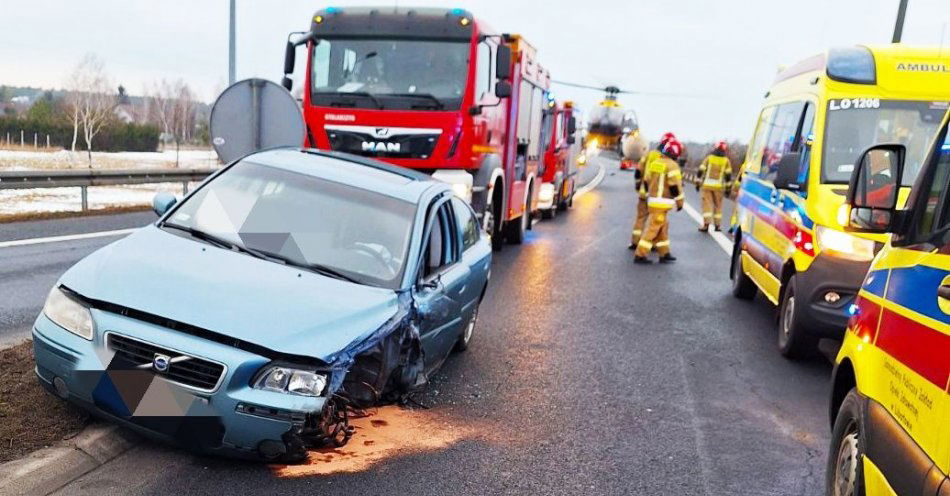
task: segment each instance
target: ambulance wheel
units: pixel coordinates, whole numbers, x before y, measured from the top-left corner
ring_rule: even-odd
[[[866,438],[864,401],[853,387],[843,400],[837,415],[833,428],[831,444],[827,461],[828,465],[826,471],[826,494],[836,496],[864,495],[865,491],[864,485],[863,460],[865,454]]]
[[[741,258],[741,250],[738,238],[734,245],[731,265],[732,293],[736,298],[747,300],[753,299],[757,292],[757,286],[742,269]]]
[[[817,339],[809,334],[802,322],[803,303],[797,298],[796,283],[797,278],[793,275],[788,281],[779,306],[778,327],[778,344],[780,353],[786,358],[795,359],[805,358],[814,352],[817,348]]]

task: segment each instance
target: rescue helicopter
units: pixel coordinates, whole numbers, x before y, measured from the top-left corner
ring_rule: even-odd
[[[586,152],[591,154],[600,151],[614,151],[623,158],[625,162],[630,163],[639,161],[642,155],[646,153],[648,142],[641,136],[637,116],[633,110],[626,110],[618,100],[618,94],[639,94],[640,92],[625,90],[613,85],[609,85],[601,87],[564,81],[551,80],[554,83],[571,87],[604,92],[604,97],[594,105],[588,116],[587,123]]]

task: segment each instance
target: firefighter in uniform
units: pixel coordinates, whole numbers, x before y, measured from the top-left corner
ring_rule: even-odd
[[[722,207],[724,196],[728,196],[732,179],[732,166],[727,156],[728,146],[725,141],[719,141],[709,155],[705,157],[699,168],[698,182],[700,186],[702,204],[703,226],[698,229],[702,232],[707,232],[712,222],[716,231],[721,231]]]
[[[653,263],[646,257],[654,247],[657,251],[661,263],[668,263],[677,260],[670,254],[670,243],[668,235],[669,225],[668,215],[673,208],[681,210],[684,204],[684,194],[682,184],[682,176],[677,161],[682,152],[682,146],[677,140],[671,140],[663,147],[661,156],[648,164],[644,174],[641,190],[647,196],[648,218],[646,229],[637,245],[634,259],[635,263]]]
[[[631,235],[631,243],[627,248],[634,251],[640,239],[647,220],[648,213],[647,198],[642,189],[643,175],[646,168],[653,160],[660,157],[662,149],[668,142],[676,139],[672,132],[667,132],[662,136],[656,149],[650,151],[645,155],[641,159],[635,170],[636,187],[638,192],[638,197],[636,218]]]

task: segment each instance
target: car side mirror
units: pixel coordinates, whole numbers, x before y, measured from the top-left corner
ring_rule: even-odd
[[[512,89],[511,84],[507,81],[501,80],[496,82],[494,92],[496,97],[501,98],[506,98],[512,96]]]
[[[508,80],[511,76],[511,66],[512,52],[509,46],[502,45],[497,47],[496,56],[496,77],[500,80]]]
[[[843,216],[846,221],[845,229],[856,232],[879,233],[892,232],[899,214],[897,207],[898,196],[902,179],[906,153],[906,146],[898,144],[883,144],[873,146],[865,151],[859,158],[852,173],[847,196],[847,213]]]
[[[778,164],[776,177],[774,181],[774,186],[778,189],[793,191],[801,191],[803,187],[798,181],[799,171],[801,163],[801,154],[797,152],[783,154]]]
[[[169,211],[177,202],[177,198],[172,194],[165,192],[159,192],[154,196],[152,204],[153,211],[160,217]]]

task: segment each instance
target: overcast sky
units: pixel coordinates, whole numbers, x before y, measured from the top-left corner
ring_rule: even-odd
[[[540,62],[549,68],[553,77],[588,84],[615,84],[627,89],[713,95],[708,99],[623,96],[621,102],[637,111],[643,129],[651,139],[668,129],[687,139],[749,138],[758,105],[780,64],[789,64],[831,46],[890,42],[898,0],[690,0],[536,1],[502,0],[455,1],[401,0],[401,4],[465,7],[499,31],[521,33],[539,50]],[[134,94],[141,94],[147,83],[162,78],[185,78],[209,103],[226,84],[228,0],[167,0],[153,1],[105,0],[6,1],[0,9],[0,84],[60,87],[77,60],[90,51],[100,56],[113,78]],[[238,0],[237,79],[256,76],[279,80],[287,32],[307,29],[311,14],[320,7],[373,4],[372,0],[320,2],[297,0]],[[910,0],[904,32],[904,43],[950,46],[950,0]],[[554,86],[557,98],[575,100],[586,110],[597,100],[597,93]],[[379,0],[378,5],[393,5],[392,1]]]

